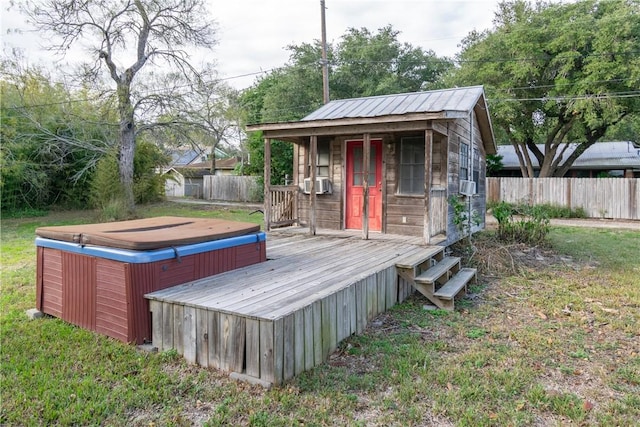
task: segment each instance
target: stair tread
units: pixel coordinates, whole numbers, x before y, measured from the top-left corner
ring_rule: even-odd
[[[461,261],[459,257],[445,257],[435,265],[424,272],[415,278],[415,281],[419,283],[433,283],[441,277],[448,271]]]
[[[426,248],[422,251],[404,258],[396,262],[396,267],[410,269],[415,268],[419,265],[443,251],[444,247],[435,246],[431,246]]]
[[[461,289],[465,287],[470,280],[475,277],[477,270],[473,268],[463,268],[440,288],[434,293],[434,296],[444,299],[453,299],[458,293]]]

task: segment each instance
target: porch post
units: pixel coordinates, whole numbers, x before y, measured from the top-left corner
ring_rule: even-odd
[[[425,172],[424,181],[425,188],[424,190],[425,208],[423,233],[425,244],[431,244],[432,228],[432,216],[433,214],[431,200],[432,176],[432,158],[433,136],[433,130],[427,129],[425,132],[425,149],[424,174]]]
[[[310,159],[310,195],[309,199],[310,205],[310,224],[309,229],[310,235],[316,235],[316,180],[317,158],[317,136],[313,135],[310,138],[310,151],[309,155]]]
[[[265,138],[264,141],[265,145],[264,150],[264,215],[265,231],[270,231],[271,209],[272,205],[271,200],[270,184],[271,174],[271,138]]]
[[[368,180],[369,176],[370,158],[370,149],[371,147],[370,134],[365,132],[363,139],[363,208],[362,225],[363,239],[368,240],[369,228],[369,184]]]

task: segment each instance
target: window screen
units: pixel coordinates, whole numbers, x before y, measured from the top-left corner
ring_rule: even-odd
[[[423,137],[407,137],[401,139],[399,174],[399,194],[420,195],[424,195],[425,155],[425,145]]]

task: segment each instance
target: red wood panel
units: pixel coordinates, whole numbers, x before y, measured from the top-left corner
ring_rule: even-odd
[[[258,263],[264,261],[263,254],[262,245],[257,243],[255,244],[249,244],[236,247],[235,268],[239,268],[247,266]]]
[[[129,328],[130,324],[128,310],[129,303],[127,298],[125,264],[117,261],[102,259],[98,259],[96,269],[96,312],[95,314],[96,332],[127,342],[130,340]]]
[[[151,341],[151,317],[148,300],[144,299],[144,294],[168,287],[172,285],[161,285],[160,277],[161,261],[156,263],[136,264],[128,264],[127,266],[129,281],[128,285],[130,322],[129,321],[130,333],[129,341],[133,341],[139,344]]]
[[[41,304],[41,311],[90,330],[127,342],[143,343],[151,340],[151,318],[148,301],[143,296],[151,292],[267,260],[265,241],[249,244],[187,256],[175,259],[142,264],[132,264],[81,255],[48,248],[38,248],[37,297]]]
[[[62,271],[63,275],[62,298],[62,319],[74,324],[90,330],[95,330],[96,288],[96,258],[67,252],[62,252]]]
[[[46,248],[42,248],[43,250],[37,253],[43,258],[37,262],[42,265],[42,294],[40,298],[41,304],[40,310],[45,313],[53,316],[61,318],[63,310],[63,301],[62,296],[63,292],[62,279],[62,252],[58,250]]]

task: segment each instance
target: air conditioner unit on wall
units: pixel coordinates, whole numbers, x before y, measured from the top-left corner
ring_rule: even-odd
[[[459,192],[464,195],[467,196],[471,196],[475,194],[476,194],[476,184],[474,181],[466,180],[461,180],[460,183],[460,188]]]
[[[330,181],[328,177],[316,177],[316,183],[315,190],[316,194],[332,194],[332,186]],[[303,192],[306,194],[310,194],[311,190],[311,178],[305,178],[304,183]]]

